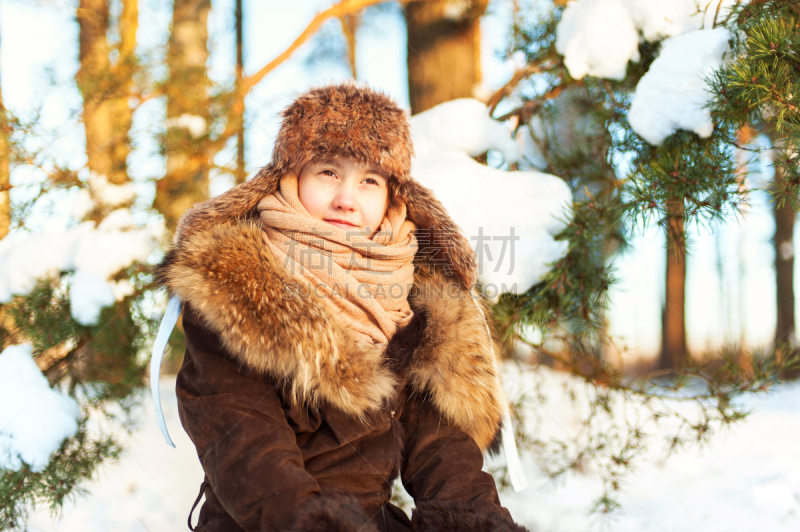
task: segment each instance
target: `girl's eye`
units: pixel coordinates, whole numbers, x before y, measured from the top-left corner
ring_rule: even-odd
[[[327,169],[325,169],[320,172],[322,174],[329,175],[335,177],[335,173],[331,170]]]
[[[379,185],[377,184],[379,184],[377,180],[373,178],[366,178],[365,181],[367,182],[371,182],[371,184]]]

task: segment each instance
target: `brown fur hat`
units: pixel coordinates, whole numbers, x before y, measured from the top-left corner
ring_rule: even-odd
[[[410,174],[413,150],[407,111],[402,110],[391,97],[368,87],[348,82],[314,88],[301,95],[281,113],[283,121],[274,146],[271,165],[279,173],[299,173],[308,162],[315,158],[341,156],[366,164],[376,164],[399,184],[406,182]]]

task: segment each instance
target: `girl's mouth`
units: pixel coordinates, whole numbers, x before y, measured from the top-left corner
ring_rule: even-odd
[[[359,229],[359,227],[353,224],[344,221],[338,220],[323,220],[328,223],[335,226],[346,230],[350,230]]]

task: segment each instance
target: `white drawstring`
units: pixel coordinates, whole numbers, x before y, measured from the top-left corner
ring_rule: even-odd
[[[182,301],[177,295],[173,295],[170,299],[160,325],[154,345],[151,360],[150,371],[151,389],[158,426],[167,444],[174,448],[175,446],[170,437],[166,425],[161,406],[159,384],[160,368],[167,343],[172,332],[176,324],[181,311]]]
[[[507,404],[504,404],[504,409],[502,427],[502,437],[504,453],[506,458],[507,468],[513,489],[517,493],[528,488],[529,486],[523,470],[521,464],[515,441],[509,409]],[[496,356],[494,352],[491,332],[485,314],[478,303],[474,294],[471,292],[472,299],[483,318],[489,339],[491,352],[496,374],[499,378],[500,374]]]

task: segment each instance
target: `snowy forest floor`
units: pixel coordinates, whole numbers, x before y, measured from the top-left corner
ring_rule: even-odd
[[[710,446],[686,449],[666,459],[660,445],[655,445],[627,480],[620,497],[621,509],[609,520],[588,513],[601,491],[601,481],[591,466],[555,482],[543,474],[534,457],[523,453],[522,460],[530,487],[519,494],[501,494],[502,501],[518,522],[538,532],[676,532],[680,531],[729,532],[764,530],[776,532],[800,530],[800,460],[796,459],[800,445],[800,382],[777,385],[769,394],[741,399],[751,413],[746,420],[713,436]],[[147,394],[140,415],[140,430],[134,433],[119,462],[102,467],[96,479],[88,487],[90,494],[67,503],[60,519],[54,519],[45,508],[32,515],[27,527],[31,532],[177,531],[187,530],[186,519],[204,476],[192,444],[180,426],[174,389],[175,377],[163,377],[160,384],[165,417],[177,449],[168,448],[157,429],[151,397]],[[569,437],[576,428],[573,406],[562,396],[565,384],[579,388],[583,385],[564,374],[545,369],[523,374],[510,367],[511,382],[527,387],[533,378],[548,398],[547,403],[528,404],[539,437],[549,434]],[[492,465],[503,463],[502,455]]]

